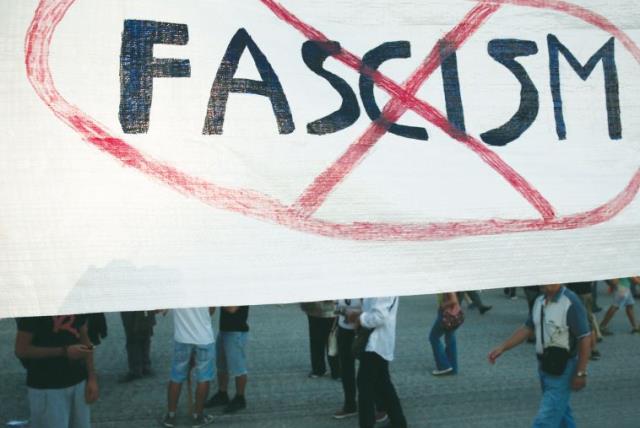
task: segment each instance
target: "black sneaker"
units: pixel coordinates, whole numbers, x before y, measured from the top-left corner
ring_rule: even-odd
[[[205,403],[204,407],[206,408],[210,408],[219,406],[223,406],[229,404],[229,398],[227,393],[225,392],[219,391],[214,395],[207,401]]]
[[[175,414],[172,416],[168,414],[166,414],[162,420],[161,425],[168,428],[172,428],[176,427],[177,423],[176,422],[176,418]]]
[[[213,415],[203,414],[193,418],[192,421],[191,427],[194,428],[200,428],[211,424],[215,421]]]
[[[492,309],[492,306],[483,306],[479,308],[479,311],[482,316],[483,315],[487,312]]]
[[[246,401],[244,397],[245,396],[242,396],[236,395],[230,403],[224,408],[223,412],[226,414],[230,414],[235,413],[246,408]]]

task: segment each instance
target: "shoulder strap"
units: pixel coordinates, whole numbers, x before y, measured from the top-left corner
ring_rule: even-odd
[[[541,341],[543,350],[544,350],[544,304],[544,296],[541,300],[540,311],[540,327],[541,331],[540,333],[541,337]]]

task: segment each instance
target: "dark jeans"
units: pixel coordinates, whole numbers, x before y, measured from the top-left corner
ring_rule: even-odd
[[[406,428],[407,424],[400,402],[394,387],[391,381],[389,373],[388,362],[377,354],[372,352],[364,352],[361,358],[357,377],[358,395],[359,428],[371,428],[375,426],[375,397],[378,396],[382,400],[384,408],[389,416],[392,428]]]
[[[322,375],[326,374],[325,356],[328,361],[332,377],[336,378],[340,376],[340,370],[338,356],[332,357],[328,356],[328,340],[331,329],[336,318],[324,318],[308,316],[309,328],[310,352],[311,359],[312,373],[318,375]]]
[[[152,315],[146,317],[144,312],[135,311],[137,312],[121,312],[121,317],[125,333],[129,372],[135,375],[141,375],[145,372],[151,369],[150,351],[151,337],[153,333],[153,325],[155,322]]]
[[[355,358],[352,352],[352,345],[354,338],[354,331],[338,327],[338,349],[341,375],[341,379],[344,395],[344,410],[349,412],[357,410],[356,393],[356,383]],[[379,411],[385,411],[384,406],[380,397],[375,397],[376,409]]]
[[[508,296],[509,297],[515,297],[516,295],[516,287],[508,287],[504,288],[504,294]]]

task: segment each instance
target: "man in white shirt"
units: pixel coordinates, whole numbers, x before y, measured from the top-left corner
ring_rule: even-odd
[[[360,364],[357,377],[358,389],[358,401],[359,423],[360,428],[372,428],[375,424],[375,396],[380,398],[394,428],[406,428],[407,424],[400,402],[390,378],[388,364],[394,358],[396,319],[399,299],[395,297],[385,297],[383,298],[364,298],[362,304],[362,310],[351,312],[348,316],[348,320],[359,328],[374,329],[369,337],[365,350],[360,357]]]
[[[208,394],[210,382],[214,377],[214,367],[215,355],[214,336],[211,321],[211,316],[216,308],[205,308],[196,308],[174,309],[174,351],[170,379],[168,387],[168,412],[163,421],[165,427],[171,428],[176,426],[176,411],[183,381],[187,379],[192,358],[197,382],[194,412],[191,427],[196,428],[211,424],[213,420],[212,415],[203,414],[204,403]]]

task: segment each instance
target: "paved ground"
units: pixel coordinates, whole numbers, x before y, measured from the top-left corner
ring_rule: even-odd
[[[527,427],[535,414],[540,394],[538,389],[532,345],[524,345],[503,357],[497,366],[491,367],[486,361],[487,352],[521,323],[528,307],[524,298],[514,301],[506,300],[500,291],[483,292],[484,300],[495,308],[483,317],[475,311],[468,311],[467,321],[458,334],[461,373],[457,377],[434,378],[428,374],[433,367],[433,359],[426,335],[435,314],[435,300],[433,296],[402,298],[400,303],[396,359],[392,365],[392,376],[411,427]],[[309,428],[356,427],[356,420],[333,421],[330,416],[341,404],[342,395],[340,383],[327,378],[312,380],[306,377],[309,370],[306,318],[295,305],[253,307],[250,316],[252,332],[249,351],[251,373],[247,396],[249,408],[243,413],[232,416],[220,416],[216,425],[249,428],[302,427]],[[158,376],[125,386],[117,383],[117,377],[125,371],[124,334],[117,314],[109,314],[109,337],[97,350],[97,363],[102,397],[93,407],[94,426],[99,428],[132,427],[154,427],[164,410],[166,376],[170,363],[172,324],[170,316],[159,321],[153,344],[153,359]],[[616,334],[601,344],[603,360],[590,364],[589,388],[574,396],[573,403],[579,427],[640,427],[640,407],[636,396],[640,390],[640,372],[637,368],[640,354],[640,336],[631,336],[625,319],[619,314],[611,325]],[[15,324],[12,320],[0,320],[0,422],[27,417],[23,369],[13,356]],[[601,296],[601,305],[609,302],[608,296]],[[182,416],[186,413],[186,406],[181,402]]]

